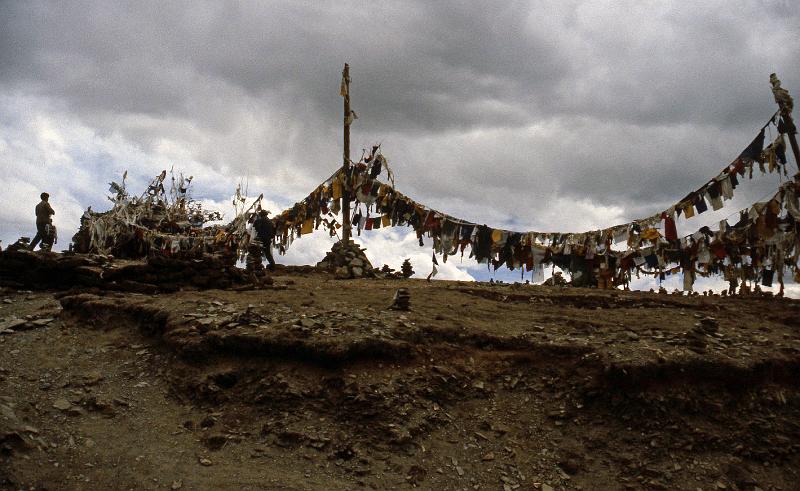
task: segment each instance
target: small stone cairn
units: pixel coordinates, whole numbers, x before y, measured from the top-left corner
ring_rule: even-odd
[[[250,242],[247,249],[247,254],[245,262],[246,270],[250,276],[250,280],[252,284],[257,286],[262,285],[270,285],[274,283],[274,281],[271,276],[267,274],[262,260],[263,248],[261,241],[255,240]]]
[[[247,254],[245,262],[246,270],[257,275],[262,275],[263,277],[264,269],[262,258],[262,246],[260,241],[253,240],[249,244],[247,250]]]
[[[392,304],[389,308],[392,310],[399,310],[406,311],[410,310],[410,294],[407,288],[401,288],[396,291]]]
[[[404,278],[410,278],[414,273],[414,271],[411,264],[410,259],[405,259],[401,266],[401,273]]]
[[[373,267],[364,253],[365,249],[363,249],[352,241],[345,242],[341,241],[334,244],[331,250],[327,253],[325,258],[316,265],[317,267],[327,271],[333,272],[337,279],[348,279],[368,277],[375,277],[375,272]]]
[[[693,329],[686,333],[686,338],[690,349],[699,353],[705,353],[707,342],[707,336],[713,336],[718,330],[718,321],[712,317],[703,317],[695,324]]]

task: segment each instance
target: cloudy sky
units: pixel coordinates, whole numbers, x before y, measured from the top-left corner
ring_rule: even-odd
[[[142,189],[148,179],[169,167],[195,176],[194,196],[224,210],[237,184],[245,183],[252,196],[263,191],[276,211],[299,200],[341,164],[342,101],[338,92],[343,62],[351,65],[353,107],[359,116],[352,129],[353,158],[378,141],[394,170],[398,189],[425,204],[472,221],[519,230],[576,231],[613,225],[660,211],[705,182],[738,155],[776,108],[768,85],[769,74],[776,71],[793,95],[800,97],[800,10],[784,1],[652,2],[645,1],[317,2],[104,2],[0,2],[0,231],[3,245],[35,232],[33,210],[42,189],[50,192],[62,247],[66,247],[84,208],[105,209],[108,184],[128,169],[131,189]],[[397,267],[408,256],[424,276],[430,271],[430,249],[420,249],[404,228],[360,237],[374,263]],[[775,188],[779,178],[773,175],[744,183],[723,212],[680,222],[680,231],[690,232],[761,198]],[[315,263],[332,244],[326,236],[298,240],[284,262]],[[483,267],[451,260],[440,269],[447,278],[487,277]]]

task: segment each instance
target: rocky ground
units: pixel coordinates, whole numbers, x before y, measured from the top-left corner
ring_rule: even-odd
[[[500,490],[605,489],[798,489],[800,458],[800,301],[762,297],[693,297],[532,286],[375,279],[345,280],[307,270],[280,269],[265,290],[211,290],[148,294],[100,291],[34,292],[5,289],[0,305],[0,489],[496,489]],[[387,310],[398,287],[409,289],[411,311]]]

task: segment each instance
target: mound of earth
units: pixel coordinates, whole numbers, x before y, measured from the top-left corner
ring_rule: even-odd
[[[238,291],[210,289],[153,294],[112,291],[5,292],[0,310],[0,487],[46,489],[564,489],[796,489],[800,456],[800,301],[762,297],[699,297],[510,285],[370,279],[342,281],[320,271],[283,269],[275,272],[271,289]],[[388,310],[397,288],[408,289],[411,311]]]

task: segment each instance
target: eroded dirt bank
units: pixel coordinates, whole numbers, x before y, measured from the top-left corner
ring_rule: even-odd
[[[0,312],[0,323],[16,317],[15,326],[0,337],[0,480],[6,488],[85,489],[397,489],[796,489],[800,459],[800,302],[767,298],[718,298],[442,282],[367,280],[341,282],[324,275],[287,273],[274,279],[276,288],[264,291],[189,291],[155,295],[123,293],[7,293]],[[411,312],[386,310],[399,286],[411,290]]]

